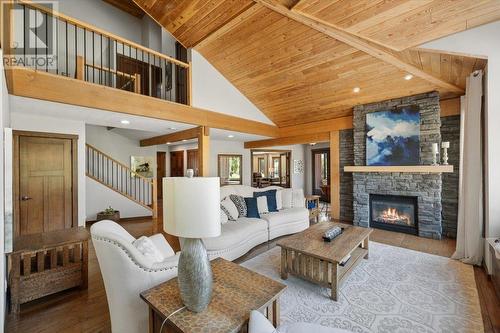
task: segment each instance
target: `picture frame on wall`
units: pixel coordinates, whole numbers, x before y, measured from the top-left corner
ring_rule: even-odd
[[[146,178],[152,178],[154,177],[154,173],[155,163],[154,157],[146,156],[131,156],[131,170],[136,174]]]

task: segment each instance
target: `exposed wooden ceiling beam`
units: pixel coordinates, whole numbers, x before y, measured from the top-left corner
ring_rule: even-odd
[[[328,142],[330,139],[330,132],[325,132],[323,133],[317,133],[309,134],[287,137],[281,137],[279,138],[262,140],[245,142],[243,147],[246,149],[265,148],[270,147],[288,145],[303,144],[323,142]]]
[[[427,81],[439,87],[455,93],[464,94],[463,89],[430,74],[400,59],[397,54],[390,50],[344,31],[337,28],[325,21],[316,18],[312,18],[301,13],[289,9],[281,4],[267,0],[253,0],[267,8],[298,22],[325,34],[333,38],[349,45],[374,57]]]
[[[140,140],[140,146],[143,147],[157,145],[165,144],[171,142],[178,142],[184,140],[189,140],[198,138],[201,132],[203,132],[203,127],[196,127],[190,129],[153,137],[151,138]]]
[[[110,111],[184,123],[252,134],[274,137],[278,136],[278,127],[260,122],[255,121],[194,107],[129,92],[84,81],[22,67],[12,67],[5,70],[10,94],[26,97]]]

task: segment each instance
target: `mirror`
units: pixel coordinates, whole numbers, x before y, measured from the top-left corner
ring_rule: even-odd
[[[221,186],[228,185],[242,185],[242,155],[230,154],[218,154],[218,177],[220,177]]]

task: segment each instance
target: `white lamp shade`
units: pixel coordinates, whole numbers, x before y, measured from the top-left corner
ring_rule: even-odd
[[[164,231],[169,234],[185,238],[203,238],[216,237],[221,234],[220,211],[220,181],[218,177],[198,177],[194,178],[176,177],[167,177],[163,179],[163,215]]]

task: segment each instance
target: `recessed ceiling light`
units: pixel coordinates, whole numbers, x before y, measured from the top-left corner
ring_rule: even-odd
[[[314,143],[310,143],[311,147],[312,146],[316,145],[315,141]]]
[[[413,76],[412,74],[408,74],[404,76],[404,79],[406,80],[410,80],[414,77]]]
[[[171,143],[172,142],[167,142],[167,145],[170,145]]]
[[[228,138],[234,138],[234,135],[228,135]]]
[[[186,142],[188,140],[184,139],[183,138],[182,142]]]
[[[131,123],[130,122],[129,120],[121,120],[121,124],[127,125]]]
[[[359,93],[360,91],[360,87],[354,87],[353,90],[354,93]]]

